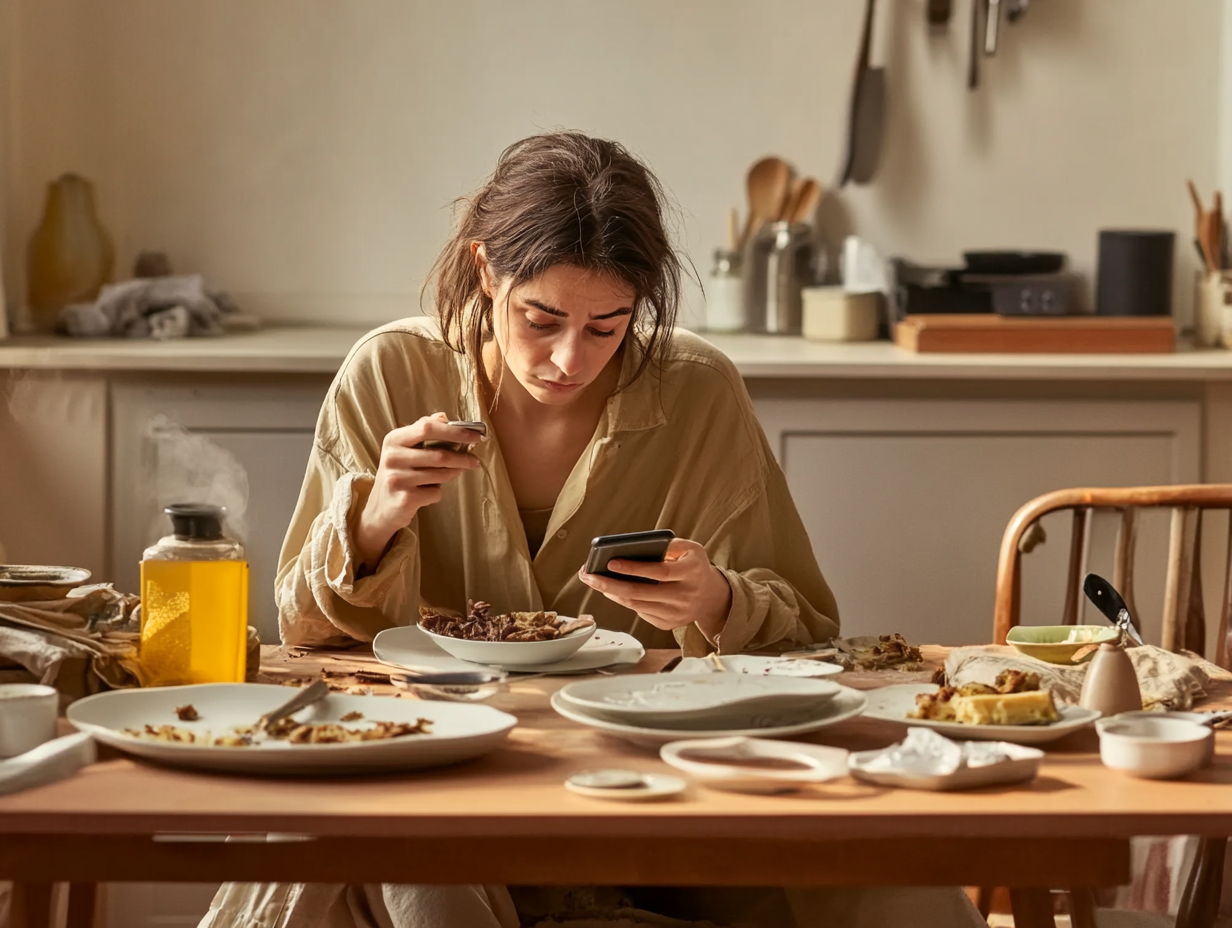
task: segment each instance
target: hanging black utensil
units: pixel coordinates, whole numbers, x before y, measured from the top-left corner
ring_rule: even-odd
[[[835,187],[844,187],[848,181],[864,184],[870,182],[877,170],[882,143],[886,88],[886,76],[884,68],[870,66],[875,0],[867,0],[860,48],[857,59],[849,109],[847,144]]]
[[[1137,629],[1122,597],[1109,581],[1092,573],[1087,575],[1083,583],[1083,591],[1088,598],[1111,623],[1121,628],[1132,641],[1140,646],[1145,643]]]

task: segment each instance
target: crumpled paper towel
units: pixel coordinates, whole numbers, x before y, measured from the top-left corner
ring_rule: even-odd
[[[950,776],[962,767],[983,767],[1016,759],[1010,751],[1014,746],[999,742],[955,742],[928,728],[911,727],[903,742],[885,749],[863,762],[862,769],[872,772],[888,772],[922,776]]]
[[[163,339],[223,334],[225,316],[239,313],[239,308],[226,292],[207,288],[201,274],[146,278],[137,278],[104,286],[95,302],[68,305],[60,311],[60,324],[69,335],[80,337],[119,337]]]
[[[0,761],[0,796],[67,778],[80,769],[93,763],[97,756],[96,746],[91,736],[85,733],[79,732],[53,739],[23,754]]]
[[[1187,710],[1206,693],[1208,684],[1215,680],[1232,681],[1232,674],[1188,651],[1174,653],[1152,645],[1145,645],[1126,649],[1136,670],[1145,709]],[[1009,646],[987,645],[955,648],[947,657],[944,668],[948,685],[957,687],[974,682],[992,684],[999,673],[1010,668],[1039,674],[1042,687],[1051,691],[1056,698],[1069,703],[1078,704],[1088,663],[1071,666],[1051,664],[1021,654]]]

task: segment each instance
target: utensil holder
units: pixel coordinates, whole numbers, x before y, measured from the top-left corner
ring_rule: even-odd
[[[754,236],[748,247],[745,263],[744,305],[747,331],[771,334],[800,334],[802,327],[802,288],[815,282],[818,259],[811,226],[801,223],[775,222],[766,225]]]
[[[1195,301],[1194,322],[1194,341],[1196,346],[1207,347],[1228,346],[1232,339],[1232,318],[1225,323],[1225,315],[1232,317],[1232,275],[1226,271],[1208,271],[1200,273]]]

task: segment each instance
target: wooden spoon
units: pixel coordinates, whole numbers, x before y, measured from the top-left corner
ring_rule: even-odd
[[[794,185],[790,205],[784,218],[791,223],[803,223],[811,220],[821,199],[822,191],[821,184],[815,178],[807,177],[801,179]]]
[[[747,177],[747,189],[749,212],[740,242],[741,249],[764,223],[775,220],[779,216],[790,187],[792,170],[785,160],[775,156],[768,156],[757,161],[750,168]]]

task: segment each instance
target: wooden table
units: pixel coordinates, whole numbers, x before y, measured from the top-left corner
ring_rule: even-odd
[[[85,884],[115,881],[276,881],[672,885],[979,885],[1011,887],[1020,925],[1052,923],[1043,888],[1110,886],[1129,880],[1129,837],[1144,834],[1232,835],[1232,733],[1219,733],[1215,765],[1179,783],[1130,779],[1100,765],[1094,732],[1081,732],[1051,745],[1038,779],[1026,786],[949,794],[878,788],[846,779],[781,796],[740,795],[693,786],[679,799],[642,805],[577,797],[563,789],[562,780],[579,769],[617,766],[652,772],[669,770],[655,754],[577,725],[554,714],[547,697],[571,678],[543,677],[515,683],[489,703],[519,717],[505,748],[457,767],[394,775],[336,779],[258,779],[175,770],[112,755],[68,780],[0,799],[0,878],[24,884],[24,923],[41,928],[47,919],[44,889],[54,882]],[[329,668],[338,687],[366,684],[365,671],[380,671],[369,656],[355,653],[295,655],[267,648],[264,678],[289,682]],[[809,740],[859,750],[900,741],[905,727],[857,719],[825,729]],[[651,672],[664,664],[670,652],[651,652],[637,669]],[[74,926],[90,923],[89,901],[70,907]],[[853,686],[880,685],[884,674],[850,676]],[[1231,687],[1215,696],[1232,702]]]

